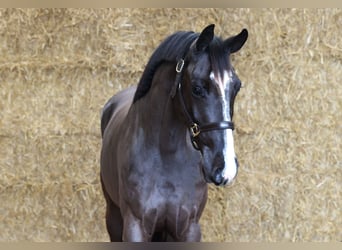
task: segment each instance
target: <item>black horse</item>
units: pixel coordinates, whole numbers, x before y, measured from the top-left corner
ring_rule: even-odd
[[[230,184],[237,175],[238,165],[234,150],[233,139],[233,110],[234,100],[240,88],[241,84],[230,62],[229,56],[240,49],[248,38],[248,32],[244,29],[237,35],[224,40],[214,36],[214,25],[209,25],[200,34],[192,32],[178,32],[165,39],[154,52],[145,69],[137,87],[131,87],[118,93],[107,102],[103,109],[101,124],[103,141],[101,155],[101,181],[104,194],[107,203],[106,222],[111,241],[162,241],[166,240],[181,241],[200,241],[201,235],[199,220],[207,200],[207,183],[221,185]]]

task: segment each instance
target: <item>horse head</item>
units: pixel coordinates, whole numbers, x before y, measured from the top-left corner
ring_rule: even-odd
[[[177,73],[175,85],[172,96],[178,95],[177,107],[189,129],[192,143],[195,148],[200,151],[202,158],[202,171],[207,182],[222,185],[232,183],[238,172],[238,161],[234,150],[233,129],[233,120],[234,100],[241,86],[241,83],[230,61],[230,55],[236,52],[243,46],[247,39],[248,35],[247,30],[243,30],[237,35],[224,40],[214,36],[214,25],[209,25],[202,31],[198,37],[192,44],[182,59],[179,60],[176,69]]]

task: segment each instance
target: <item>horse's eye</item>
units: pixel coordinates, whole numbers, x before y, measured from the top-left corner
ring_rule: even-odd
[[[192,87],[192,92],[194,96],[199,97],[204,97],[205,95],[203,87],[199,86],[200,85],[196,85]]]

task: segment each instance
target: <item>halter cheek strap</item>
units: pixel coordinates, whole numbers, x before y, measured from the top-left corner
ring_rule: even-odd
[[[233,122],[229,121],[224,121],[209,123],[204,125],[200,125],[193,120],[187,109],[185,104],[184,99],[182,92],[182,86],[181,82],[183,69],[185,64],[184,59],[180,59],[177,64],[176,69],[177,75],[176,73],[176,78],[175,83],[171,91],[171,96],[173,99],[177,93],[186,121],[186,124],[189,129],[191,141],[195,149],[200,150],[200,149],[196,140],[201,133],[215,130],[219,130],[230,129],[234,130],[234,126]]]

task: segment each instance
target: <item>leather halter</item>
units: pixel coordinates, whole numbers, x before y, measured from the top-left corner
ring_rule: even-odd
[[[200,150],[198,143],[195,141],[201,133],[216,130],[222,130],[229,129],[234,130],[234,123],[230,121],[224,121],[209,123],[204,125],[200,125],[196,123],[187,110],[182,92],[182,84],[181,82],[182,78],[182,74],[185,63],[184,59],[180,59],[176,66],[176,71],[177,73],[175,83],[172,89],[171,93],[171,97],[174,98],[177,93],[177,95],[180,103],[186,120],[186,124],[189,129],[190,133],[190,138],[193,145],[195,149]]]

